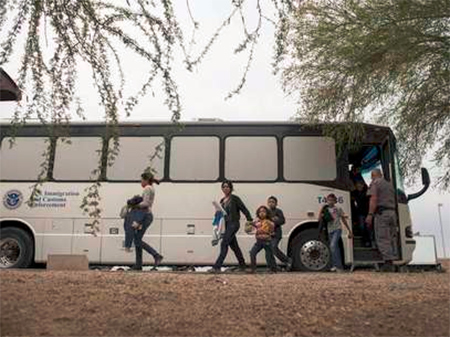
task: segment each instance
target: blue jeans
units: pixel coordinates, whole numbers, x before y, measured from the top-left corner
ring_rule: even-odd
[[[275,271],[277,270],[275,259],[273,253],[273,248],[271,240],[257,240],[254,245],[250,251],[251,267],[254,271],[256,268],[256,257],[259,252],[263,249],[265,250],[266,262],[270,270]]]
[[[161,256],[158,252],[145,242],[141,241],[147,229],[151,224],[153,220],[153,214],[148,212],[144,218],[143,229],[134,231],[134,238],[136,258],[136,262],[135,266],[142,269],[142,257],[143,249],[153,256],[154,259]]]
[[[339,246],[339,242],[342,234],[342,229],[331,231],[333,232],[329,233],[330,247],[332,258],[332,266],[338,269],[343,269],[342,261],[341,258],[341,254]]]
[[[286,264],[290,263],[289,262],[289,258],[279,249],[278,245],[282,238],[282,230],[280,226],[278,226],[275,230],[275,235],[272,239],[273,254],[282,262]]]
[[[228,252],[228,248],[231,248],[235,255],[238,261],[240,267],[245,267],[245,261],[237,240],[236,235],[239,230],[240,226],[239,222],[233,222],[229,221],[225,223],[225,232],[222,239],[220,249],[220,253],[213,267],[215,269],[219,269],[221,268],[226,257]]]

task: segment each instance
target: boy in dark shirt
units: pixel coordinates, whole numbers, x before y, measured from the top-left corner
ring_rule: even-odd
[[[275,256],[282,262],[287,266],[287,270],[290,270],[292,266],[292,259],[288,257],[279,249],[278,245],[282,238],[282,230],[281,226],[285,224],[285,218],[283,213],[281,209],[277,208],[278,202],[277,198],[274,196],[270,196],[267,201],[267,203],[270,213],[271,218],[275,225],[275,232],[271,242],[272,242],[273,251]]]

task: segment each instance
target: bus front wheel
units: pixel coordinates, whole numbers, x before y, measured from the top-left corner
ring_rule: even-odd
[[[326,244],[318,239],[317,229],[311,228],[301,232],[292,240],[292,247],[293,269],[303,271],[310,271],[314,272],[327,270],[330,268],[331,260],[331,256],[329,248]]]
[[[30,236],[24,230],[13,227],[6,227],[0,229],[0,268],[26,268],[30,266],[33,256],[33,242]]]

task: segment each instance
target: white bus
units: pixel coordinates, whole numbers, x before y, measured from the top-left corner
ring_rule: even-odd
[[[430,183],[427,172],[423,170],[424,187],[422,191],[406,197],[396,159],[394,137],[390,128],[364,124],[366,137],[357,150],[338,151],[334,140],[323,136],[321,126],[300,125],[292,122],[191,122],[175,133],[172,123],[131,123],[119,125],[120,152],[114,162],[108,165],[106,153],[112,141],[107,134],[104,124],[71,124],[64,136],[70,143],[58,137],[50,136],[48,127],[41,125],[25,125],[17,131],[14,146],[10,146],[12,130],[7,124],[0,127],[0,194],[2,199],[0,211],[0,264],[1,268],[28,267],[34,262],[45,263],[49,254],[86,254],[91,264],[132,264],[135,256],[122,250],[124,238],[123,220],[119,218],[119,211],[129,197],[141,193],[140,174],[149,164],[149,158],[158,144],[165,144],[161,155],[153,160],[152,165],[162,183],[156,187],[156,200],[153,208],[155,218],[144,239],[164,255],[164,263],[170,265],[211,265],[218,256],[219,246],[211,247],[213,208],[211,202],[221,197],[221,183],[225,178],[234,182],[236,194],[240,196],[252,213],[271,195],[276,196],[286,217],[280,248],[293,259],[293,265],[295,270],[318,271],[329,269],[331,255],[327,244],[319,240],[317,235],[318,213],[328,193],[336,194],[340,205],[351,220],[350,191],[352,186],[348,169],[353,165],[360,166],[362,175],[368,185],[371,170],[378,166],[397,191],[397,203],[400,256],[399,264],[409,263],[415,246],[407,201],[422,194]],[[93,219],[83,213],[80,207],[85,191],[93,182],[92,172],[98,165],[102,161],[100,196],[101,215],[98,235],[92,235]],[[352,240],[343,235],[341,248],[345,265],[380,259],[376,249],[362,247],[358,235]],[[26,203],[37,178],[49,141],[51,145],[46,180],[32,208]],[[254,237],[246,234],[242,225],[237,238],[247,260]],[[233,254],[228,254],[225,264],[232,265],[237,263]],[[144,254],[144,264],[154,261],[148,255]],[[257,262],[264,263],[262,255]]]

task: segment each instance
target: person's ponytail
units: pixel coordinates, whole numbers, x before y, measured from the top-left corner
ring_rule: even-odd
[[[160,184],[160,180],[159,180],[154,177],[154,174],[148,171],[145,172],[141,174],[141,178],[146,181],[150,184],[152,184],[154,183],[158,185]]]

